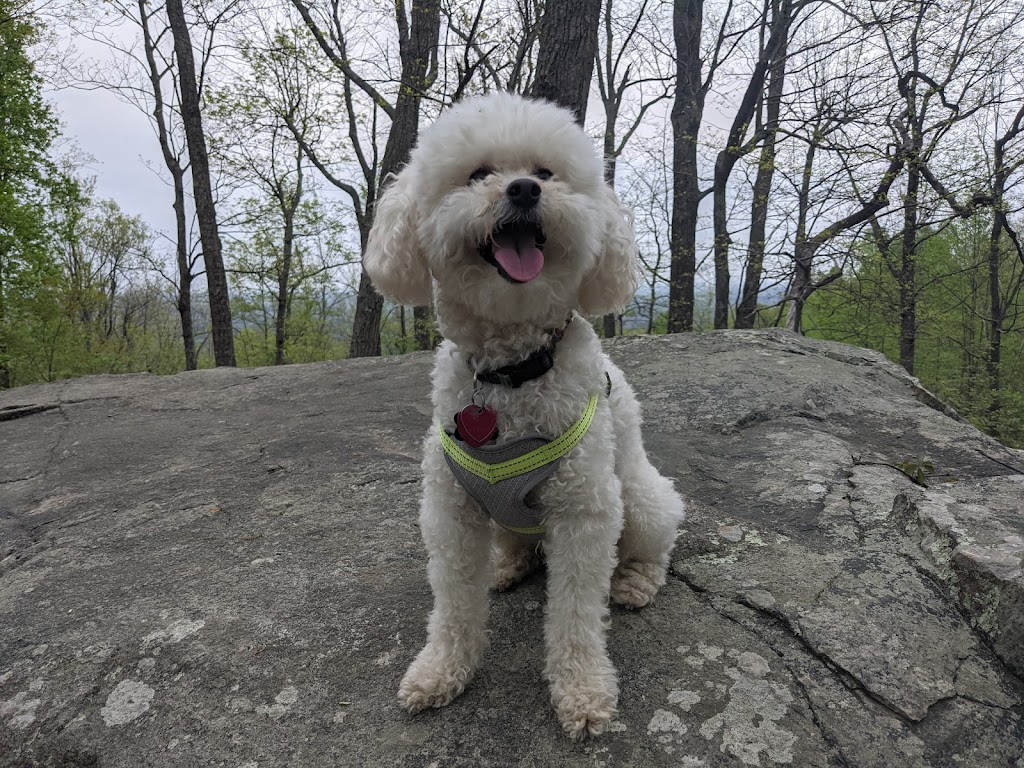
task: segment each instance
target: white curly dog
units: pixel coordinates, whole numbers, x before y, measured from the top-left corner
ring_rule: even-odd
[[[471,681],[487,644],[488,588],[507,589],[547,562],[546,675],[559,721],[574,739],[600,734],[617,714],[618,680],[605,646],[609,599],[632,609],[648,604],[665,581],[669,555],[685,506],[671,483],[651,466],[642,444],[640,407],[619,369],[606,357],[590,324],[575,313],[592,316],[618,310],[631,299],[637,285],[636,246],[629,212],[603,180],[603,160],[568,111],[549,103],[496,93],[468,99],[447,111],[423,132],[409,162],[380,198],[363,264],[380,293],[406,305],[434,305],[444,340],[435,357],[432,400],[436,421],[425,441],[420,522],[429,557],[429,578],[435,599],[425,646],[410,666],[400,686],[399,701],[410,712],[448,705]],[[529,449],[550,441],[563,451],[559,460],[538,467],[538,451],[523,460],[535,474],[517,477],[489,503],[474,467],[516,465],[503,448],[520,442]]]

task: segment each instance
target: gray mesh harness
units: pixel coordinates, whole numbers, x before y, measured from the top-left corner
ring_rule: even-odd
[[[543,510],[528,503],[525,498],[539,484],[555,471],[561,459],[580,442],[589,428],[596,410],[598,395],[592,395],[583,416],[560,437],[553,439],[539,435],[525,437],[500,445],[475,448],[456,438],[442,427],[440,433],[446,461],[459,482],[497,524],[510,531],[527,537],[540,537],[545,531]]]

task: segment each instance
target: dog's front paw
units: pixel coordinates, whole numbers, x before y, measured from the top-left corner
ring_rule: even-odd
[[[420,654],[409,667],[400,685],[398,696],[401,706],[413,715],[427,708],[440,708],[449,704],[464,691],[474,674],[474,667],[466,662],[460,662],[448,655],[436,652],[428,646]]]
[[[617,711],[618,685],[614,668],[606,658],[595,659],[588,663],[579,658],[569,660],[570,666],[560,666],[560,672],[548,675],[551,682],[551,700],[563,728],[575,741],[599,735],[607,730]]]
[[[552,702],[556,710],[559,721],[571,738],[578,741],[604,733],[610,725],[617,712],[617,691],[614,683],[610,686],[578,689],[552,694]]]
[[[665,582],[665,567],[657,563],[634,561],[630,560],[619,564],[614,572],[611,583],[611,599],[616,603],[628,608],[642,608],[651,602],[659,589]]]

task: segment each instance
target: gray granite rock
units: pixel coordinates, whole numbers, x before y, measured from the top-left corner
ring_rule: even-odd
[[[939,488],[901,492],[897,497],[893,515],[902,528],[915,539],[971,624],[981,632],[1008,667],[1019,676],[1024,676],[1024,474],[999,477],[971,478]]]
[[[584,745],[568,742],[552,714],[542,677],[543,574],[492,600],[492,642],[481,672],[466,693],[448,708],[409,717],[396,704],[397,681],[423,640],[430,597],[417,523],[420,441],[429,423],[429,355],[266,369],[89,378],[0,392],[0,766],[224,766],[235,768],[358,766],[684,766],[1024,767],[1024,607],[1021,575],[1024,456],[984,436],[877,353],[778,332],[733,332],[613,340],[607,349],[628,374],[645,406],[645,436],[655,462],[691,501],[666,587],[643,612],[613,611],[608,646],[621,678],[620,717],[612,733]],[[927,489],[910,480],[920,468]]]

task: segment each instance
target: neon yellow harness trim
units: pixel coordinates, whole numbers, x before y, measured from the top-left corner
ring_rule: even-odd
[[[446,454],[464,469],[493,485],[497,482],[528,473],[563,457],[579,443],[588,431],[597,409],[598,395],[593,393],[582,416],[560,437],[515,459],[495,464],[488,464],[473,457],[463,450],[445,430],[444,425],[440,427],[441,444]]]

